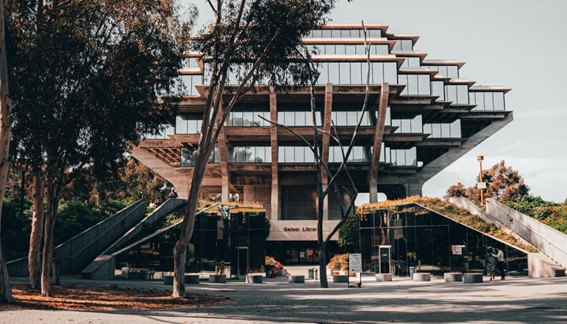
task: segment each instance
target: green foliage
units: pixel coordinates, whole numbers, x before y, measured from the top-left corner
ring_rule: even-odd
[[[522,213],[530,216],[545,224],[562,232],[567,234],[567,203],[556,203],[543,200],[541,197],[528,195],[520,198],[514,201],[509,202],[507,201],[501,201],[501,202]]]
[[[3,203],[2,210],[1,226],[2,230],[2,245],[6,260],[9,260],[24,256],[26,256],[29,243],[29,237],[31,229],[31,209],[32,204],[30,200],[25,200],[23,205],[24,207],[23,214],[20,209],[21,205],[19,199],[6,198]]]
[[[103,202],[98,206],[75,200],[71,200],[69,201],[62,201],[59,206],[57,224],[54,229],[54,235],[55,245],[62,243],[115,213],[126,206],[126,202],[111,200]]]
[[[360,215],[351,214],[348,218],[344,225],[339,229],[339,237],[338,242],[340,246],[344,252],[357,253],[360,251]]]
[[[487,188],[483,192],[484,198],[490,197],[506,201],[513,201],[529,194],[529,187],[525,184],[523,179],[517,170],[512,169],[512,167],[505,165],[505,161],[501,161],[487,170],[483,170],[482,175],[483,181],[487,183]],[[476,186],[466,187],[461,183],[449,187],[446,194],[447,197],[465,197],[474,202],[480,202],[480,190]],[[478,180],[478,177],[475,177],[475,184]]]

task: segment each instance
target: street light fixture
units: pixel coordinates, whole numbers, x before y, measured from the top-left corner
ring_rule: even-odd
[[[480,191],[480,200],[481,206],[484,205],[483,189],[487,188],[486,187],[486,185],[483,181],[482,175],[483,171],[482,167],[482,163],[484,159],[484,156],[480,155],[478,156],[477,157],[477,161],[479,161],[480,165],[479,180],[477,186],[477,187]]]
[[[232,221],[231,216],[230,209],[235,208],[232,206],[220,204],[217,206],[219,213],[220,213],[223,220],[227,220],[228,222],[228,228],[227,241],[225,247],[227,247],[229,255],[229,261],[232,261],[232,248],[231,244],[232,228],[232,224],[231,226]],[[232,277],[232,263],[230,262],[231,266],[230,277]],[[226,255],[225,256],[223,252],[223,269],[224,267],[224,259]]]

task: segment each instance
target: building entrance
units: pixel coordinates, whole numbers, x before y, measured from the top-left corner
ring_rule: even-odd
[[[240,246],[238,247],[237,248],[237,269],[238,273],[237,274],[238,276],[243,275],[247,275],[247,271],[249,268],[249,252],[248,247],[244,246]]]
[[[379,273],[391,273],[390,264],[391,266],[391,246],[389,245],[381,245],[379,246],[378,247],[378,256],[380,261],[379,266]]]

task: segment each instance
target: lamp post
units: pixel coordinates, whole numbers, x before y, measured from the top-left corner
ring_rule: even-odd
[[[477,162],[478,160],[480,164],[479,181],[477,185],[477,187],[480,191],[480,201],[481,205],[484,205],[484,199],[483,195],[484,183],[482,177],[483,170],[482,167],[482,163],[484,159],[485,158],[481,155],[477,156]]]
[[[219,204],[217,207],[221,215],[223,220],[227,220],[228,222],[227,247],[226,245],[229,255],[229,261],[233,261],[232,260],[231,241],[231,228],[232,230],[231,221],[231,216],[230,211],[233,207],[226,205]],[[232,268],[230,276],[232,277]],[[223,254],[223,260],[225,257]],[[232,267],[232,262],[231,263],[231,269]],[[224,260],[223,261],[224,264]]]

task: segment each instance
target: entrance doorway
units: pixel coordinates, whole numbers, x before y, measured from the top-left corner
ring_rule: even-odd
[[[379,273],[392,273],[390,266],[391,264],[391,245],[379,245],[378,247],[379,263]]]
[[[247,275],[247,271],[249,267],[249,254],[248,247],[244,246],[240,246],[238,247],[237,248],[237,269],[238,273],[237,274],[238,276],[243,275]]]

